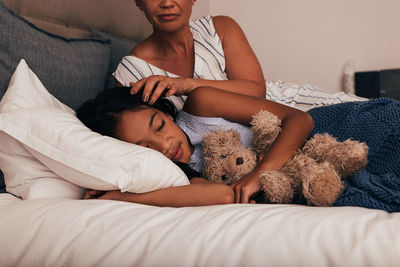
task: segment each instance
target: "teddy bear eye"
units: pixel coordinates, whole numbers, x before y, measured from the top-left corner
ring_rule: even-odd
[[[222,154],[219,156],[224,159],[225,157],[226,159],[226,155]]]

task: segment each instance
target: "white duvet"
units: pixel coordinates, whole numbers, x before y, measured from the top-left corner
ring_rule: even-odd
[[[352,207],[334,208],[321,208],[291,205],[251,205],[237,204],[189,208],[161,208],[122,202],[102,200],[31,200],[23,201],[8,194],[0,194],[0,235],[0,266],[192,266],[386,266],[400,266],[400,213],[387,213],[383,211]]]

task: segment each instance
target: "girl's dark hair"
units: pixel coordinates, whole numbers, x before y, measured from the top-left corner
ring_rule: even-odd
[[[173,103],[167,99],[163,98],[160,98],[152,105],[142,101],[142,94],[140,93],[132,95],[130,93],[130,87],[116,87],[114,88],[106,89],[101,92],[93,99],[88,100],[81,105],[77,110],[76,115],[85,125],[93,131],[107,136],[116,137],[115,128],[118,122],[120,115],[123,111],[137,109],[146,106],[155,108],[175,118],[177,111]]]

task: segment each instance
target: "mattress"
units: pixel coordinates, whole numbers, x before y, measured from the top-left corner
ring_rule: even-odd
[[[0,266],[188,266],[385,266],[398,266],[400,259],[400,213],[388,213],[383,211],[352,207],[332,207],[326,208],[291,205],[249,204],[237,204],[181,208],[162,208],[137,204],[105,200],[75,200],[65,199],[43,200],[21,200],[9,194],[0,194],[0,227],[2,231],[0,241]]]

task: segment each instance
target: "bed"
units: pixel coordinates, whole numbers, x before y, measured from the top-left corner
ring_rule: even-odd
[[[74,108],[104,88],[113,85],[111,73],[120,59],[138,41],[150,33],[150,28],[132,0],[120,0],[117,5],[113,0],[43,0],[39,1],[19,0],[4,0],[0,5],[1,37],[0,48],[0,90],[2,99],[0,105],[0,165],[7,185],[0,194],[0,266],[253,266],[398,266],[400,261],[400,213],[356,207],[312,207],[297,205],[264,205],[237,204],[181,208],[164,208],[107,200],[81,200],[85,187],[106,190],[116,189],[139,192],[154,189],[154,182],[160,187],[183,184],[187,182],[181,171],[157,153],[137,149],[85,131],[74,119]],[[357,97],[341,93],[332,94],[308,85],[300,85],[278,81],[267,81],[268,93],[267,97],[305,110],[313,106],[357,99]],[[121,164],[126,159],[141,158],[140,162]],[[307,98],[318,98],[312,104]],[[108,154],[93,149],[106,149]],[[72,124],[74,131],[68,131]]]

